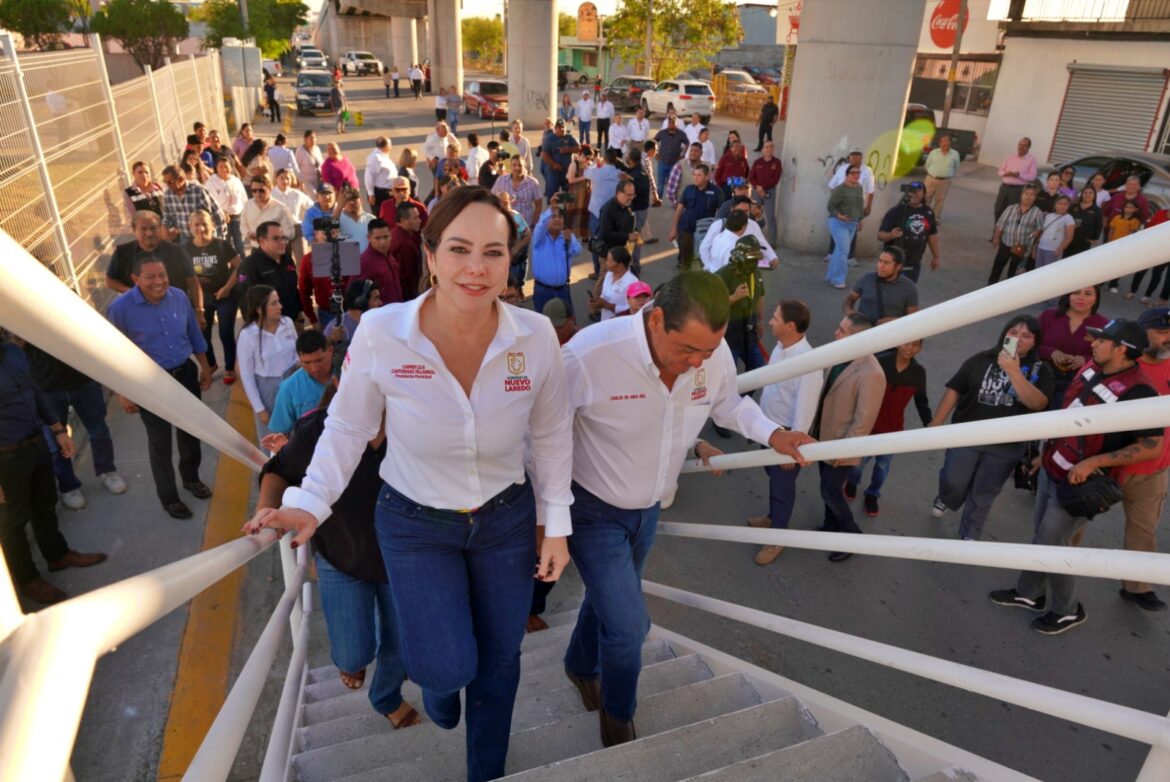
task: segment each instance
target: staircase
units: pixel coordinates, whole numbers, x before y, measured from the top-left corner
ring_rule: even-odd
[[[576,688],[564,677],[562,658],[576,615],[575,611],[545,617],[550,629],[526,636],[522,648],[522,674],[513,717],[507,779],[528,782],[584,780],[708,780],[722,782],[910,782],[974,782],[978,780],[1026,780],[1030,778],[821,695],[822,721],[792,691],[806,689],[795,683],[787,690],[776,685],[787,680],[655,627],[643,647],[643,670],[639,683],[636,741],[608,749],[601,746],[597,714],[585,711]],[[436,782],[465,779],[464,725],[447,732],[428,722],[402,731],[391,731],[384,717],[371,711],[366,690],[350,691],[341,684],[334,666],[309,670],[290,778],[298,782],[412,780]],[[907,757],[904,762],[867,726],[878,723]],[[404,697],[422,711],[421,691],[410,681],[404,687]],[[863,717],[848,725],[847,717]]]

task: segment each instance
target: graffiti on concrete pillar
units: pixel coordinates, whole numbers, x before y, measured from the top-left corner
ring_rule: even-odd
[[[535,89],[527,89],[525,95],[525,104],[533,106],[536,110],[545,111],[549,111],[549,96],[548,92]]]

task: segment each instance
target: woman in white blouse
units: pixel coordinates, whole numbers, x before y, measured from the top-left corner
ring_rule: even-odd
[[[338,392],[302,486],[285,491],[282,508],[261,510],[245,528],[253,533],[264,527],[295,530],[294,547],[307,542],[346,486],[366,446],[384,420],[388,449],[379,473],[383,480],[375,526],[399,620],[401,650],[409,678],[419,684],[430,720],[451,730],[461,721],[460,689],[467,688],[467,777],[474,782],[503,776],[519,669],[519,656],[535,579],[556,581],[568,560],[572,419],[558,339],[547,317],[497,301],[506,281],[516,227],[499,202],[483,187],[454,189],[431,213],[422,237],[432,287],[418,299],[366,312],[348,352]]]
[[[269,432],[267,425],[275,402],[279,385],[290,370],[296,368],[298,359],[295,349],[297,334],[292,320],[283,316],[279,296],[271,286],[255,285],[247,291],[242,305],[244,325],[237,338],[237,372],[256,418],[256,438],[259,443]]]
[[[590,299],[590,307],[595,311],[600,311],[602,322],[628,311],[627,289],[639,279],[630,271],[631,255],[624,245],[610,248],[605,259],[605,276],[597,281],[594,292]]]

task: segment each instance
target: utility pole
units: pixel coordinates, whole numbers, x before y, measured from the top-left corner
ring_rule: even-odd
[[[949,128],[949,119],[953,103],[958,64],[964,28],[964,21],[967,15],[968,0],[961,0],[956,21],[956,27],[954,43],[947,78],[947,83],[942,118],[942,128]]]
[[[653,24],[653,0],[647,0],[646,38],[644,55],[645,59],[646,75],[653,79],[655,78],[652,69]]]
[[[245,37],[248,37],[249,17],[248,12],[247,0],[237,0],[240,8],[240,14],[245,34]]]

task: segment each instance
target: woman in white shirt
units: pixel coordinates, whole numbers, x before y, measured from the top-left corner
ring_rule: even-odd
[[[1070,202],[1069,196],[1061,195],[1054,201],[1052,213],[1045,215],[1041,233],[1035,251],[1036,267],[1039,268],[1061,259],[1065,250],[1072,241],[1075,231],[1075,219],[1068,213]]]
[[[297,333],[292,320],[283,316],[279,296],[271,286],[254,285],[246,292],[242,308],[244,324],[236,340],[236,356],[238,375],[255,414],[257,442],[269,433],[267,425],[274,406],[280,382],[299,364],[295,348]]]
[[[246,251],[241,228],[241,215],[249,197],[247,190],[240,179],[233,172],[229,159],[221,157],[215,161],[215,173],[208,180],[205,186],[208,192],[220,208],[228,222],[229,236],[237,252],[242,258]]]
[[[298,169],[302,187],[308,195],[315,196],[320,179],[320,168],[324,160],[320,147],[316,143],[315,130],[306,130],[303,137],[303,144],[296,149],[295,158]]]
[[[460,689],[467,688],[467,778],[476,782],[503,776],[519,672],[519,652],[533,592],[533,579],[555,581],[568,559],[572,416],[558,341],[550,321],[539,314],[499,303],[516,234],[511,217],[485,188],[454,189],[432,212],[422,235],[431,288],[416,299],[366,312],[348,352],[340,386],[302,486],[285,490],[282,509],[261,509],[245,529],[296,529],[293,547],[307,543],[347,484],[365,448],[385,421],[387,452],[379,472],[383,482],[376,515],[376,531],[398,617],[400,649],[409,678],[421,686],[427,714],[440,727],[451,730],[461,721]]]
[[[271,197],[284,205],[292,215],[295,228],[295,234],[290,246],[294,258],[300,259],[309,251],[303,235],[302,225],[306,211],[314,205],[314,201],[301,190],[294,186],[294,173],[287,169],[281,169],[276,173],[275,186],[271,193]]]
[[[592,310],[601,312],[601,320],[604,321],[629,311],[627,292],[628,287],[639,280],[630,270],[631,255],[624,245],[610,248],[605,260],[606,272],[603,278],[599,279],[589,303]]]

